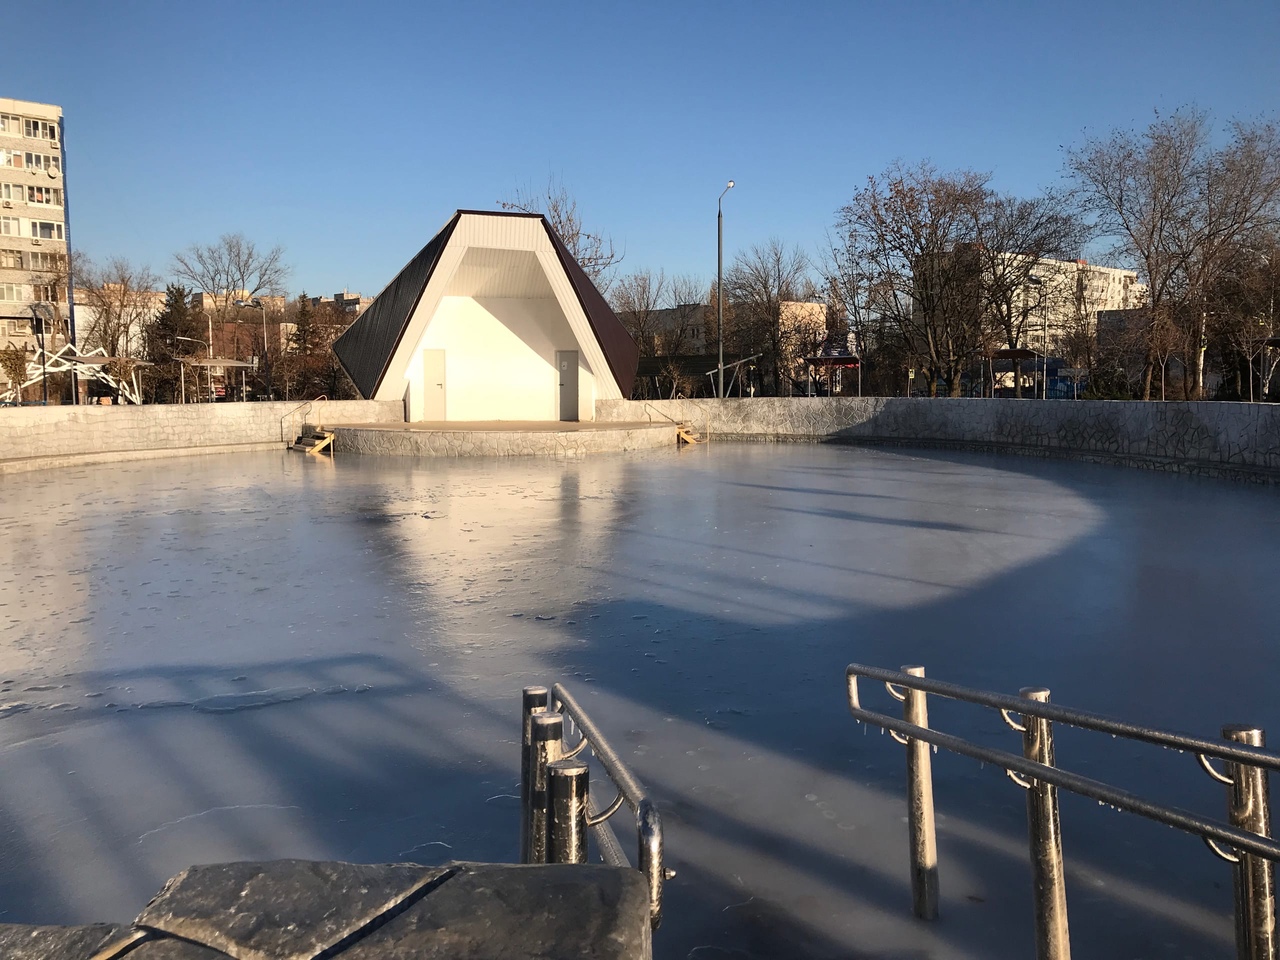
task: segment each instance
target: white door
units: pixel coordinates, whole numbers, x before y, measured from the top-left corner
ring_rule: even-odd
[[[421,420],[426,421],[444,421],[446,416],[445,373],[445,350],[423,350],[423,402]]]

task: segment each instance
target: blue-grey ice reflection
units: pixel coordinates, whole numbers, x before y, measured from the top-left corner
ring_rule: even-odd
[[[566,678],[662,800],[675,867],[658,956],[1027,956],[1031,950],[1021,793],[998,774],[943,755],[936,762],[944,922],[926,927],[909,918],[899,747],[852,724],[842,705],[842,667],[849,661],[927,664],[931,675],[1006,690],[1043,682],[1060,701],[1206,734],[1235,719],[1276,726],[1272,632],[1280,511],[1271,491],[1093,466],[955,455],[804,446],[713,445],[679,454],[550,462],[545,460],[414,462],[349,458],[329,464],[276,454],[181,459],[7,478],[0,504],[6,564],[0,583],[0,916],[7,920],[62,922],[129,918],[168,876],[192,862],[283,856],[366,860],[513,859],[516,845],[516,704],[523,683]],[[1230,875],[1196,841],[1066,800],[1063,813],[1073,937],[1081,956],[1177,956],[1230,951]],[[1219,815],[1223,798],[1189,760],[1061,735],[1060,761],[1131,786],[1158,784],[1169,800]],[[936,724],[1016,749],[996,717],[937,706]]]

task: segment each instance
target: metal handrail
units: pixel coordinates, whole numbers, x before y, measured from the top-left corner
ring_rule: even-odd
[[[649,401],[643,401],[643,405],[651,409],[660,416],[674,424],[679,426],[680,422],[654,407]]]
[[[924,667],[906,666],[897,671],[851,663],[846,670],[847,699],[853,719],[881,727],[907,747],[908,805],[912,892],[916,915],[927,920],[937,918],[938,875],[929,744],[1003,769],[1008,777],[1027,791],[1028,825],[1036,907],[1036,954],[1042,960],[1069,960],[1070,950],[1057,789],[1062,789],[1199,836],[1218,857],[1233,863],[1237,952],[1242,960],[1275,960],[1277,953],[1273,864],[1280,859],[1280,844],[1270,838],[1270,804],[1266,770],[1280,768],[1280,757],[1261,748],[1266,739],[1260,727],[1224,726],[1225,743],[1142,726],[1048,703],[1050,690],[1025,687],[1018,698],[924,678]],[[1228,824],[1172,806],[1159,804],[1103,782],[1059,769],[1055,764],[1052,721],[1193,753],[1210,777],[1227,785]],[[929,728],[926,693],[997,709],[1008,727],[1023,734],[1023,756],[987,747]],[[881,681],[890,695],[905,705],[902,719],[863,708],[857,679]],[[1227,760],[1227,773],[1214,769],[1209,757]]]
[[[604,769],[624,802],[635,815],[638,847],[638,868],[645,877],[649,888],[651,926],[656,929],[661,921],[664,882],[675,874],[665,868],[663,832],[660,814],[649,792],[620,757],[594,722],[563,684],[557,682],[551,689],[552,709],[572,719],[582,738],[578,750],[585,743]],[[600,813],[593,802],[588,824],[596,838],[602,857],[615,866],[631,866],[622,854],[622,848],[606,819],[620,806],[616,802]]]
[[[901,736],[929,743],[961,755],[1065,789],[1121,810],[1128,811],[1185,831],[1218,840],[1238,849],[1243,849],[1273,861],[1280,861],[1280,843],[1199,816],[1176,807],[1165,807],[1099,781],[1032,761],[1006,751],[983,747],[958,737],[861,708],[855,703],[856,693],[850,691],[851,713],[855,720],[874,724]]]
[[[1177,732],[1159,730],[1085,711],[1009,695],[971,689],[960,685],[908,674],[895,670],[853,663],[846,668],[846,675],[854,685],[858,676],[961,701],[986,706],[1006,713],[1015,713],[1169,748],[1280,771],[1280,755],[1263,749],[1211,740]],[[851,696],[856,696],[856,684],[851,691]]]
[[[286,420],[292,422],[294,415],[301,411],[305,411],[311,408],[313,401],[308,400],[304,402],[290,411],[286,412],[280,419],[280,429],[282,441],[289,442],[289,439],[285,432],[284,426]]]

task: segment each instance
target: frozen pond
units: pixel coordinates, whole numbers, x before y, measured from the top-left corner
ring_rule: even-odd
[[[370,861],[516,858],[519,688],[563,678],[661,801],[672,867],[658,957],[732,960],[754,957],[1028,957],[1032,952],[1023,792],[997,771],[945,754],[935,759],[943,919],[927,925],[910,918],[901,746],[853,724],[844,708],[843,667],[851,660],[887,666],[923,662],[932,676],[1007,691],[1043,683],[1059,702],[1213,736],[1225,721],[1254,721],[1280,737],[1276,682],[1280,501],[1273,490],[1080,464],[928,452],[727,444],[669,453],[563,462],[539,460],[406,461],[349,457],[328,464],[286,452],[178,459],[5,477],[0,500],[0,920],[59,923],[130,919],[169,876],[193,862],[292,857]],[[1067,797],[1062,812],[1072,936],[1079,957],[1230,956],[1230,871],[1195,839]],[[1225,798],[1190,757],[1062,732],[1059,763],[1221,817]],[[992,713],[934,706],[934,725],[1016,751],[1020,741]],[[899,708],[872,690],[868,706]]]

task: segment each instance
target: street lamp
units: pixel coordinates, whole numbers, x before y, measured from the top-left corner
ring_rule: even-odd
[[[734,180],[729,180],[726,187],[718,199],[718,214],[717,221],[718,243],[717,266],[717,317],[718,339],[718,365],[717,370],[718,376],[717,395],[719,399],[724,399],[724,385],[723,374],[724,370],[723,333],[723,283],[722,276],[723,246],[723,223],[722,202],[724,195],[735,186]]]
[[[1048,316],[1044,306],[1043,285],[1043,280],[1037,276],[1031,275],[1026,278],[1028,283],[1040,289],[1039,305],[1042,318],[1043,340],[1043,355],[1042,398],[1047,400],[1048,342],[1047,336],[1048,328]]]
[[[262,310],[263,332],[263,374],[266,385],[267,399],[270,400],[271,389],[269,376],[267,374],[267,313],[265,303],[257,296],[248,301],[238,299],[234,302],[237,307],[251,306]]]
[[[212,356],[211,344],[200,339],[180,336],[175,336],[175,340],[197,343],[205,345],[208,352],[208,357],[211,362]],[[213,399],[212,374],[212,364],[210,364],[207,375],[210,394],[210,403]],[[185,402],[185,383],[183,383],[184,399]],[[185,373],[183,369],[183,378]]]

